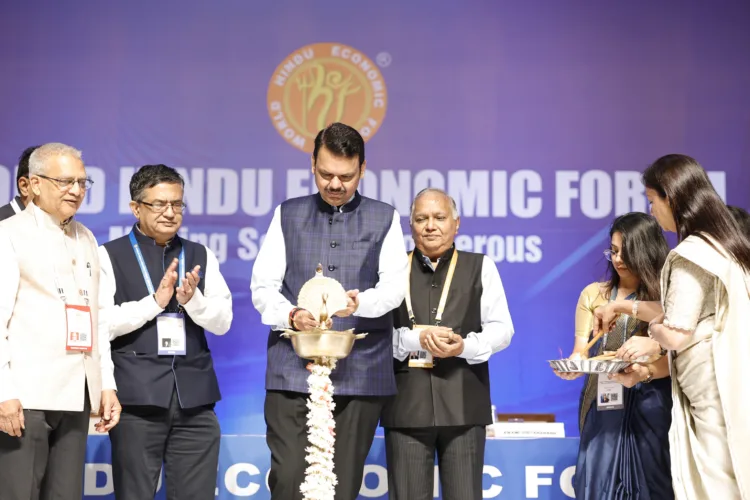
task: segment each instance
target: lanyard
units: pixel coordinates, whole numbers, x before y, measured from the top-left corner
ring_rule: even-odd
[[[639,321],[635,317],[636,325],[632,332],[628,336],[627,325],[627,314],[625,317],[621,317],[616,320],[619,321],[622,319],[625,323],[623,327],[624,336],[623,343],[628,340],[628,338],[633,336],[638,329]],[[602,353],[606,350],[607,341],[609,332],[604,334],[602,341]],[[618,291],[618,287],[613,287],[610,298],[610,303],[616,299]],[[634,292],[625,298],[625,300],[631,300],[636,298],[636,293]]]
[[[455,249],[452,256],[446,278],[443,287],[440,300],[435,319],[436,326],[440,326],[443,311],[445,307],[450,286],[453,278],[458,256],[458,250]],[[416,326],[416,320],[413,312],[410,291],[410,279],[413,257],[413,252],[410,252],[409,257],[409,273],[407,277],[407,281],[405,299],[410,321],[411,321],[413,326]]]
[[[152,281],[145,263],[145,261],[134,233],[135,227],[129,234],[129,238],[141,271],[146,285],[150,295],[154,295],[155,291]],[[178,277],[180,287],[182,284],[183,278],[185,274],[185,263],[184,244],[180,251],[179,260],[179,270]]]

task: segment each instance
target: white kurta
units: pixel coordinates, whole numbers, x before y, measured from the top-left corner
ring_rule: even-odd
[[[25,409],[61,411],[82,411],[84,407],[84,388],[87,384],[92,411],[98,411],[102,389],[116,389],[108,336],[97,335],[99,314],[98,294],[100,269],[96,241],[92,233],[80,223],[73,221],[63,229],[53,218],[31,203],[26,210],[0,223],[0,260],[3,264],[3,280],[0,284],[0,401],[18,398]],[[69,305],[86,305],[85,289],[92,315],[93,350],[89,352],[67,351],[66,346],[67,324],[65,306],[57,290],[56,277]]]

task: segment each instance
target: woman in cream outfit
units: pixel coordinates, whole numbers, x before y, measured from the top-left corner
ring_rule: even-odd
[[[670,448],[675,496],[678,500],[729,499],[750,500],[750,419],[747,410],[750,405],[750,383],[746,378],[744,369],[750,350],[750,245],[711,184],[703,168],[692,158],[682,155],[669,155],[659,159],[644,172],[643,179],[652,212],[664,230],[678,233],[679,244],[670,254],[662,271],[662,304],[664,312],[650,321],[649,334],[672,353],[673,404]],[[626,345],[617,353],[627,360],[646,354]],[[596,314],[600,318],[599,327],[606,327],[614,312],[603,309]]]

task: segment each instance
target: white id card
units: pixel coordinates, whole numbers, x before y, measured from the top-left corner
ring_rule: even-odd
[[[93,333],[91,313],[89,306],[65,305],[66,317],[66,350],[73,351],[91,352],[93,343]]]
[[[623,386],[619,383],[608,380],[607,375],[598,375],[597,404],[597,409],[600,411],[615,410],[624,409],[624,400],[623,402],[624,393]]]
[[[434,361],[431,353],[424,351],[410,352],[408,366],[411,368],[434,368]],[[429,325],[416,325],[413,329],[418,335],[422,330],[432,327]]]
[[[184,315],[177,313],[164,313],[157,316],[158,355],[186,355],[186,350],[185,342],[186,340],[186,333]]]

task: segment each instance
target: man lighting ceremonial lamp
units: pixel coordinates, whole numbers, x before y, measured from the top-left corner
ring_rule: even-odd
[[[308,403],[308,362],[296,355],[291,341],[279,335],[286,329],[307,331],[320,326],[319,310],[292,305],[316,265],[321,262],[327,274],[348,290],[345,309],[339,312],[328,297],[327,310],[333,317],[332,329],[342,331],[353,329],[368,333],[367,337],[355,343],[350,354],[339,362],[331,377],[336,388],[334,418],[339,440],[333,459],[337,473],[336,500],[355,500],[361,488],[364,464],[375,434],[380,413],[387,398],[396,393],[392,357],[392,311],[403,300],[407,261],[399,215],[392,206],[361,196],[356,189],[366,168],[363,138],[354,128],[335,122],[318,133],[311,161],[311,167],[319,193],[286,201],[277,208],[253,268],[251,283],[252,299],[263,323],[270,326],[264,413],[267,426],[267,441],[271,454],[271,470],[268,481],[272,500],[297,500],[301,498],[300,486],[305,479],[306,449],[310,444],[305,416]]]

